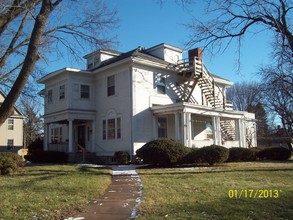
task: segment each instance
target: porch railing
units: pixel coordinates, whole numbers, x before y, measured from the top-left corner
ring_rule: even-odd
[[[49,143],[48,146],[48,151],[54,151],[63,152],[67,152],[69,151],[69,147],[67,142],[64,142],[60,143]]]

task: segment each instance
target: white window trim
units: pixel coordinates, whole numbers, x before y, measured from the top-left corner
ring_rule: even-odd
[[[102,140],[106,141],[121,140],[122,138],[122,117],[120,116],[118,116],[114,118],[104,118],[102,120]],[[109,120],[113,120],[114,119],[115,121],[115,137],[113,138],[108,138],[108,128],[109,130],[108,126],[108,122]],[[118,119],[120,119],[120,136],[118,139]],[[105,128],[104,125],[104,120],[105,122]],[[105,134],[105,139],[104,137]]]
[[[63,85],[59,86],[59,100],[62,100],[66,98],[66,88],[64,83]],[[61,87],[64,87],[63,95],[61,98]]]
[[[14,130],[14,119],[12,118],[8,118],[7,121],[7,130],[12,131]],[[12,126],[12,129],[10,129],[10,126]],[[10,123],[8,122],[12,121],[12,123]]]
[[[106,91],[107,97],[111,97],[116,96],[116,87],[117,83],[116,80],[117,76],[116,78],[116,74],[108,76],[107,77],[106,81],[107,79],[106,86],[107,84],[106,89],[107,87]],[[114,94],[110,95],[109,95],[108,91],[109,87],[108,84],[108,80],[110,77],[114,77]]]
[[[91,86],[88,84],[80,84],[79,88],[80,90],[80,94],[79,95],[81,100],[90,100],[91,98]],[[89,90],[88,91],[88,98],[84,97],[82,97],[82,86],[87,86]]]
[[[168,138],[168,117],[162,116],[163,117],[158,117],[157,120],[157,137],[160,138]],[[166,137],[159,137],[159,118],[167,119],[166,120],[166,129],[165,127],[166,133]]]

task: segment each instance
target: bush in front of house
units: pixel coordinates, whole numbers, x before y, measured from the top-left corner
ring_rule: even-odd
[[[254,149],[250,148],[249,148],[234,147],[229,149],[229,156],[227,161],[230,162],[240,162],[251,161],[255,161],[256,159],[256,151]]]
[[[197,153],[198,149],[199,148],[190,148],[189,152],[184,156],[180,162],[182,164],[191,164],[200,162],[200,159]]]
[[[287,149],[288,148],[278,147],[273,147],[271,148],[264,148],[257,153],[256,155],[259,159],[264,160],[286,160],[290,158],[291,156],[291,150]]]
[[[34,163],[67,163],[68,159],[68,157],[66,153],[64,152],[50,151],[46,151],[37,150],[30,152],[29,155],[24,156],[26,160],[27,160]]]
[[[20,166],[21,166],[23,161],[22,160],[21,155],[20,157],[17,153],[5,152],[4,153],[0,153],[0,175],[8,175],[13,173],[17,171]]]
[[[175,142],[175,141],[164,139],[158,139],[160,140],[155,140],[147,143],[141,147],[141,148],[136,151],[136,155],[141,158],[142,158],[144,163],[146,164],[150,164],[163,165],[163,166],[168,165],[179,163],[182,159],[190,150],[190,149],[181,144]]]
[[[198,149],[195,154],[198,161],[199,162],[206,162],[210,165],[214,165],[216,163],[221,163],[226,162],[229,156],[229,150],[226,148],[222,146],[216,145],[210,145],[212,146],[208,146],[201,148]]]
[[[114,157],[118,164],[124,165],[128,164],[129,160],[129,156],[128,152],[124,151],[117,151],[116,153],[115,151]]]

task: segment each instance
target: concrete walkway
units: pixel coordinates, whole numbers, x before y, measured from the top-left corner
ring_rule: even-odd
[[[142,200],[142,186],[140,178],[135,170],[136,166],[112,166],[112,182],[106,190],[103,196],[100,198],[91,202],[82,213],[78,213],[75,217],[71,217],[64,220],[94,220],[98,219],[109,220],[120,220],[135,219],[138,213],[138,207]]]

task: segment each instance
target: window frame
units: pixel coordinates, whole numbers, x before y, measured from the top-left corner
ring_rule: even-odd
[[[121,121],[122,121],[121,117],[117,117],[115,118],[111,118],[103,119],[102,122],[102,140],[119,140],[122,138],[122,134]]]
[[[158,138],[168,138],[168,121],[167,117],[158,117],[157,120],[157,132]],[[159,121],[161,120],[164,120],[164,126],[161,126],[160,123],[163,123]],[[162,134],[162,130],[164,135],[160,135]]]
[[[53,127],[55,128],[51,128],[50,139],[50,143],[57,144],[57,143],[61,143],[62,141],[62,127]]]
[[[12,150],[14,147],[14,139],[7,139],[7,150]],[[9,142],[10,142],[10,143],[9,144]]]
[[[162,95],[166,94],[166,77],[159,73],[155,73],[155,87],[158,95],[159,94],[164,94]]]
[[[7,123],[7,129],[11,131],[15,130],[14,129],[14,119],[12,118],[8,118]]]
[[[59,87],[59,100],[65,99],[65,84],[64,84],[60,86]]]
[[[108,97],[113,96],[116,94],[116,75],[110,75],[112,76],[108,76],[107,79],[107,95]]]
[[[47,102],[48,104],[52,104],[53,102],[53,90],[51,89],[49,89],[47,95]]]
[[[89,100],[90,98],[90,85],[84,84],[80,84],[80,98],[84,100]],[[84,87],[85,88],[89,89],[86,91],[84,91]],[[86,96],[84,95],[87,94]]]

